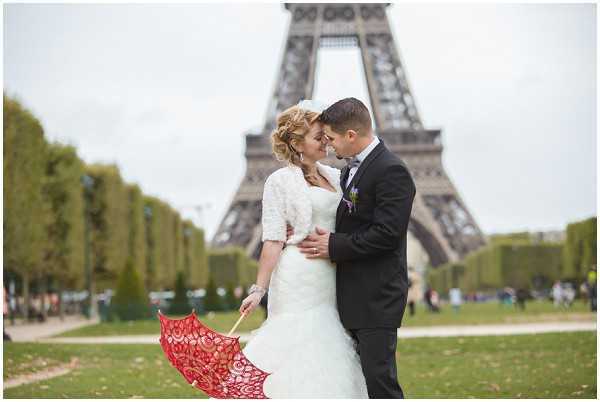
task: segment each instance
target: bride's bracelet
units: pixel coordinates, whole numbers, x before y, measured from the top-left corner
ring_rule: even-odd
[[[249,290],[249,295],[253,293],[260,293],[262,298],[266,292],[266,289],[255,284],[252,284]]]

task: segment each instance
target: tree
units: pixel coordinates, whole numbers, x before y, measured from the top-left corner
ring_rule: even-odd
[[[119,277],[116,293],[112,303],[112,309],[116,314],[120,320],[137,320],[147,318],[150,314],[148,299],[141,279],[133,264],[131,257],[127,259],[125,267]]]
[[[226,289],[227,294],[226,292],[225,300],[227,307],[230,310],[236,310],[239,306],[239,301],[235,295],[234,290],[234,285],[230,283]]]
[[[205,311],[218,311],[222,309],[222,305],[220,297],[217,292],[216,286],[213,278],[211,277],[209,280],[206,290],[205,301],[204,300]]]
[[[4,96],[3,124],[4,140],[3,144],[4,172],[3,258],[5,273],[13,274],[21,279],[25,307],[24,312],[27,317],[30,295],[29,289],[32,281],[41,279],[45,273],[44,254],[48,244],[46,229],[50,219],[50,206],[42,195],[46,176],[45,171],[48,154],[48,145],[44,137],[44,131],[39,121],[17,101]]]
[[[46,229],[48,240],[44,255],[45,268],[49,283],[53,285],[51,290],[56,291],[59,297],[59,312],[62,318],[64,311],[61,292],[65,289],[81,289],[84,282],[84,222],[84,201],[81,180],[84,169],[84,164],[78,156],[74,147],[52,142],[49,146],[46,168],[46,179],[43,189],[44,198],[51,208],[51,217]]]
[[[177,274],[175,286],[175,295],[170,307],[169,308],[169,313],[171,314],[186,315],[190,313],[190,306],[189,301],[187,295],[187,291],[185,281],[185,277],[184,273],[180,271]]]

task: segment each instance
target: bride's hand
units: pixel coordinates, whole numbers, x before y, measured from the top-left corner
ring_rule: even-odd
[[[262,300],[262,296],[260,292],[254,292],[246,297],[242,302],[239,312],[242,314],[247,313],[245,314],[249,314],[259,305],[261,298]]]

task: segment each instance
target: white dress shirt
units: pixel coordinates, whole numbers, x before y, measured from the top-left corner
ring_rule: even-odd
[[[365,159],[370,153],[380,142],[379,138],[374,135],[374,137],[370,144],[358,154],[354,157],[360,162],[358,166],[352,167],[350,170],[349,175],[345,184],[346,188],[351,181],[353,177],[360,166]]]

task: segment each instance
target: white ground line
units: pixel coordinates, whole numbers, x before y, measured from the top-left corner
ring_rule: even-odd
[[[72,358],[70,362],[68,363],[53,367],[48,368],[44,370],[32,373],[25,374],[3,381],[3,389],[7,389],[35,382],[41,381],[68,374],[72,369],[76,367],[79,361],[77,358]]]
[[[398,338],[441,337],[510,335],[558,332],[597,331],[596,321],[582,321],[580,322],[554,322],[519,324],[481,325],[415,327],[399,328],[398,333]],[[153,335],[113,336],[91,337],[64,337],[40,339],[39,342],[49,343],[78,344],[159,344],[159,334]],[[242,343],[248,341],[254,336],[250,333],[240,333],[233,336],[239,336]]]
[[[595,321],[581,321],[579,322],[550,322],[538,323],[483,325],[453,326],[417,327],[400,328],[398,331],[398,338],[438,337],[475,336],[514,335],[523,334],[531,334],[555,332],[596,331],[597,331],[597,325]]]

